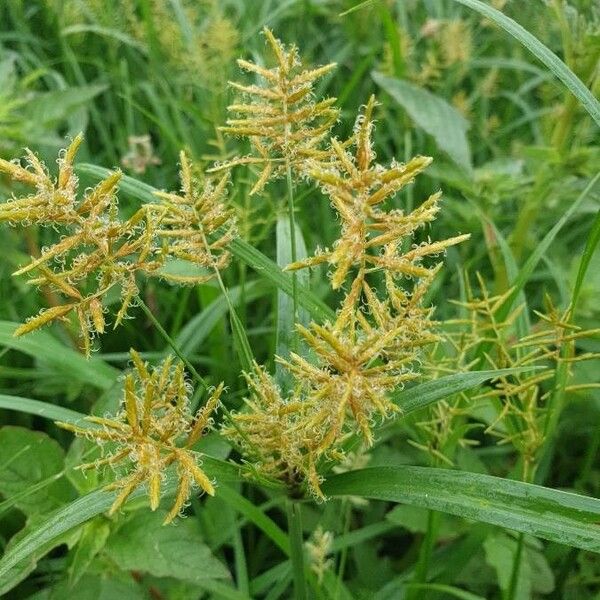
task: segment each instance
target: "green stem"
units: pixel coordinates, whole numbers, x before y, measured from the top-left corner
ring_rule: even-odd
[[[305,583],[304,552],[303,536],[301,516],[301,505],[297,502],[287,498],[286,503],[288,526],[288,534],[290,537],[290,557],[292,566],[294,585],[294,596],[295,600],[307,600],[307,591]]]
[[[172,349],[177,356],[184,364],[190,373],[202,387],[206,390],[209,386],[205,379],[201,376],[189,360],[185,357],[176,343],[164,328],[141,297],[138,295],[137,300],[140,306],[146,315]]]
[[[334,600],[338,600],[343,580],[347,558],[349,546],[345,545],[342,549],[339,562],[336,587]],[[344,521],[343,534],[344,536],[348,534],[350,529],[351,515],[351,503],[343,498],[342,503],[344,507]]]
[[[290,226],[291,256],[292,262],[297,262],[296,230],[295,221],[295,209],[292,177],[290,164],[287,160],[286,173],[288,200],[288,215]],[[292,297],[294,322],[297,322],[298,306],[297,274],[294,270],[292,273]],[[295,337],[292,332],[292,347]]]
[[[427,526],[426,532],[419,551],[419,556],[414,575],[413,583],[420,584],[426,583],[429,569],[429,564],[437,536],[437,532],[439,520],[439,513],[435,511],[428,511]],[[408,600],[419,597],[420,588],[416,587],[410,590],[407,595]]]
[[[524,534],[520,533],[518,537],[517,550],[513,561],[513,565],[510,583],[507,593],[506,600],[514,600],[516,596],[520,571],[521,567],[524,542]]]

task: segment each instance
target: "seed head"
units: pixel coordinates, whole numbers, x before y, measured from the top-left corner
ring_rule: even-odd
[[[191,449],[211,424],[211,415],[217,408],[223,388],[223,383],[214,390],[203,407],[193,416],[190,411],[190,386],[186,379],[182,363],[173,364],[171,356],[156,367],[150,368],[135,351],[130,350],[134,368],[125,378],[120,413],[110,417],[85,417],[90,427],[58,422],[60,426],[99,444],[105,452],[105,457],[95,462],[81,465],[80,469],[94,469],[108,465],[115,467],[121,476],[104,489],[120,491],[108,513],[113,515],[139,486],[147,485],[151,509],[155,511],[160,501],[162,484],[169,466],[175,465],[179,482],[174,503],[165,520],[165,524],[171,522],[181,511],[188,500],[194,485],[210,495],[214,495],[214,485],[198,465],[198,454]]]

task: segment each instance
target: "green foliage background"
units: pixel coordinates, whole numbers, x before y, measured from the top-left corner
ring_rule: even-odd
[[[122,167],[130,178],[121,186],[120,207],[127,215],[155,188],[175,189],[179,149],[185,148],[200,169],[247,150],[217,132],[233,96],[225,83],[238,77],[235,57],[258,59],[265,53],[261,28],[267,24],[281,40],[298,45],[307,64],[339,63],[319,93],[337,96],[343,113],[334,134],[347,137],[359,107],[375,92],[378,97],[376,151],[381,162],[423,154],[435,157],[433,167],[396,201],[411,206],[440,188],[444,193],[444,209],[429,233],[433,240],[471,232],[471,241],[449,251],[430,298],[438,320],[456,318],[458,308],[447,301],[464,295],[462,272],[481,273],[491,290],[503,292],[516,282],[523,289],[529,311],[541,309],[547,292],[563,310],[576,299],[575,322],[586,328],[599,326],[600,260],[594,250],[600,236],[600,185],[591,184],[599,171],[600,9],[594,0],[563,1],[386,0],[365,2],[355,10],[351,0],[203,0],[11,0],[0,4],[0,158],[12,159],[28,146],[51,166],[66,137],[85,132],[79,175],[85,186],[94,184],[104,168]],[[0,592],[12,598],[293,598],[290,547],[281,492],[251,485],[223,462],[231,450],[216,435],[206,440],[207,468],[221,483],[216,498],[192,501],[188,518],[172,528],[159,528],[162,516],[148,512],[143,496],[132,500],[118,520],[103,517],[111,495],[95,491],[100,481],[72,469],[91,448],[55,427],[47,417],[73,421],[79,413],[102,414],[116,405],[130,346],[155,361],[170,349],[141,308],[118,331],[106,334],[90,362],[80,355],[63,329],[56,327],[15,340],[14,327],[43,306],[43,296],[10,275],[34,249],[49,243],[53,231],[2,228],[0,251],[0,548],[19,559],[0,577]],[[317,598],[599,598],[600,497],[600,391],[589,387],[566,396],[551,457],[537,483],[580,496],[515,486],[515,451],[476,431],[470,434],[481,445],[460,450],[454,469],[435,469],[426,455],[410,445],[426,405],[458,390],[439,386],[431,398],[422,390],[405,399],[406,418],[385,425],[369,459],[370,475],[341,474],[327,483],[330,503],[302,505],[306,540],[319,526],[334,533],[330,565],[321,581],[308,574],[310,593]],[[238,168],[231,191],[239,216],[242,241],[233,247],[234,262],[223,276],[255,358],[272,368],[278,326],[286,322],[276,292],[292,285],[265,257],[278,261],[275,234],[285,185],[272,185],[263,198],[249,198],[253,176]],[[228,408],[240,407],[245,392],[238,336],[228,317],[228,303],[214,284],[182,289],[151,282],[143,290],[143,299],[185,354],[211,383],[226,382]],[[308,253],[337,239],[334,214],[320,193],[300,183],[297,192],[297,219]],[[315,316],[325,319],[336,302],[321,270],[304,281],[311,291],[300,303]],[[153,158],[134,171],[131,137],[148,135]],[[598,383],[598,363],[576,365],[572,379],[579,384]],[[579,350],[600,351],[598,338],[582,341]],[[431,541],[426,577],[415,576]],[[7,181],[0,181],[3,199],[12,193]],[[511,581],[515,560],[522,564],[516,581]],[[488,11],[496,6],[509,20]]]

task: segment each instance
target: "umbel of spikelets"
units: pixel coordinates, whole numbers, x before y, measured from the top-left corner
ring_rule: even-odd
[[[372,95],[362,114],[357,118],[352,137],[344,144],[332,138],[330,151],[332,158],[328,166],[323,163],[309,167],[309,176],[322,186],[341,222],[341,234],[331,250],[320,251],[314,257],[291,264],[286,269],[293,270],[327,263],[332,266],[331,284],[334,290],[340,288],[355,269],[355,279],[375,271],[383,271],[395,279],[399,277],[419,278],[428,276],[431,270],[421,264],[424,257],[443,253],[448,247],[469,238],[464,235],[437,242],[427,242],[404,251],[402,242],[411,236],[420,228],[433,221],[439,209],[440,193],[432,195],[418,208],[408,213],[398,209],[386,210],[385,203],[409,183],[431,163],[432,158],[417,156],[404,165],[393,160],[389,168],[374,162],[375,156],[372,146],[373,114],[376,99]]]
[[[83,137],[79,134],[60,157],[58,176],[55,180],[32,152],[27,151],[25,168],[16,162],[0,161],[0,171],[6,173],[13,181],[22,183],[34,189],[30,195],[0,204],[0,221],[23,226],[34,224],[53,227],[61,234],[60,241],[42,250],[40,256],[32,258],[28,264],[16,271],[13,275],[30,274],[29,285],[45,286],[64,300],[62,304],[43,310],[15,331],[15,336],[23,335],[57,319],[64,319],[71,313],[75,314],[79,322],[85,351],[89,356],[92,335],[104,333],[105,325],[103,299],[113,287],[117,286],[121,294],[121,305],[116,316],[115,327],[121,322],[138,290],[135,277],[138,272],[153,273],[162,265],[162,257],[158,254],[154,240],[155,220],[143,207],[127,220],[121,220],[118,213],[116,193],[121,173],[115,172],[78,198],[78,181],[73,171],[73,160]]]
[[[160,223],[156,232],[169,256],[185,260],[207,270],[204,274],[187,276],[175,275],[162,272],[160,276],[179,283],[190,284],[204,283],[214,277],[217,271],[226,267],[230,261],[230,254],[226,247],[237,235],[234,211],[226,206],[227,190],[229,175],[222,176],[216,184],[208,180],[201,186],[193,178],[190,162],[184,152],[180,153],[180,168],[181,190],[180,194],[161,192],[155,193],[161,199],[161,205],[156,207],[148,205],[149,210],[155,210]]]
[[[313,89],[316,82],[335,67],[333,63],[313,69],[302,70],[297,48],[293,46],[284,46],[266,26],[263,31],[277,64],[269,69],[250,61],[239,59],[237,64],[244,70],[259,77],[259,84],[247,85],[231,82],[231,86],[246,96],[246,100],[229,106],[228,110],[234,115],[221,130],[228,134],[249,139],[252,146],[252,155],[235,159],[212,169],[214,171],[242,164],[258,164],[262,171],[250,194],[260,192],[269,180],[285,175],[288,169],[295,175],[303,175],[307,160],[318,161],[328,159],[328,153],[320,148],[320,144],[330,131],[338,116],[338,110],[334,108],[335,98],[315,101],[313,97]]]
[[[82,465],[80,469],[96,469],[103,466],[113,466],[120,476],[104,489],[119,491],[109,514],[114,514],[138,487],[147,486],[151,509],[155,510],[159,505],[162,485],[167,470],[171,465],[175,466],[179,483],[174,503],[165,520],[165,524],[169,523],[180,513],[190,496],[194,485],[210,495],[214,495],[214,485],[198,465],[198,454],[191,449],[211,424],[211,415],[218,406],[223,384],[219,385],[212,393],[203,407],[193,416],[190,411],[190,387],[186,380],[182,363],[173,364],[172,357],[168,358],[159,366],[150,369],[133,349],[131,355],[134,365],[133,371],[125,377],[124,394],[119,413],[111,417],[86,416],[89,427],[59,422],[60,426],[95,442],[103,447],[105,456],[97,461]]]
[[[318,422],[317,410],[313,401],[303,396],[301,390],[297,390],[284,397],[279,387],[263,367],[255,364],[253,372],[245,374],[249,390],[249,397],[245,399],[246,409],[232,415],[232,423],[223,428],[222,433],[238,446],[251,470],[265,477],[283,482],[292,495],[299,494],[302,486],[306,483],[310,492],[317,498],[324,499],[320,486],[322,479],[316,467],[321,459],[340,461],[343,457],[342,444],[346,438],[340,436],[326,441],[329,429]]]

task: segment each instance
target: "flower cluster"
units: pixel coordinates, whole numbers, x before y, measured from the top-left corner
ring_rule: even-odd
[[[58,161],[59,166],[58,177],[53,179],[47,169],[31,151],[27,151],[27,167],[15,162],[0,161],[0,171],[7,173],[14,181],[21,182],[35,189],[31,195],[0,204],[0,221],[23,225],[36,224],[55,228],[63,235],[58,242],[41,250],[40,254],[12,275],[35,274],[27,282],[32,285],[45,287],[65,298],[64,303],[44,310],[16,330],[15,335],[23,335],[57,319],[62,319],[71,313],[75,314],[79,322],[85,352],[89,355],[92,335],[104,333],[105,323],[103,300],[114,286],[121,290],[121,304],[116,316],[115,327],[121,322],[138,290],[135,277],[137,273],[154,274],[163,262],[154,243],[156,223],[143,207],[128,219],[123,221],[118,214],[116,191],[121,175],[119,171],[112,174],[84,194],[83,198],[78,199],[78,181],[73,169],[73,160],[83,137],[77,136]]]
[[[147,485],[151,509],[155,510],[159,505],[162,485],[167,468],[175,464],[178,480],[178,487],[173,505],[165,519],[165,524],[171,522],[181,511],[188,500],[194,484],[210,495],[214,494],[213,484],[197,463],[197,453],[191,449],[211,424],[211,414],[217,409],[224,384],[219,385],[212,393],[203,407],[193,416],[190,411],[190,386],[186,380],[182,362],[174,365],[171,356],[156,367],[150,368],[135,351],[130,350],[134,368],[124,379],[124,395],[119,413],[110,417],[86,417],[89,427],[67,423],[57,423],[62,427],[102,445],[105,455],[102,459],[78,467],[82,469],[97,468],[108,465],[115,467],[120,476],[104,489],[120,490],[109,512],[114,514],[139,486]]]
[[[22,183],[34,190],[30,195],[0,204],[0,221],[25,226],[35,224],[53,228],[62,234],[59,241],[44,249],[25,266],[16,271],[14,275],[32,274],[28,284],[44,287],[63,300],[31,318],[14,332],[18,336],[28,333],[54,321],[76,315],[79,323],[84,351],[89,357],[92,337],[105,331],[106,297],[113,288],[120,290],[121,302],[115,318],[114,328],[121,323],[139,292],[136,276],[141,274],[169,279],[182,283],[206,281],[215,275],[214,271],[228,266],[229,256],[225,247],[236,234],[232,212],[223,206],[227,179],[223,178],[215,185],[208,180],[202,189],[192,180],[190,164],[185,155],[181,156],[183,195],[159,193],[163,205],[145,204],[128,219],[122,219],[118,211],[117,188],[122,175],[118,170],[78,198],[78,181],[72,164],[83,137],[78,135],[58,160],[59,169],[57,179],[52,177],[43,163],[30,150],[26,151],[26,165],[0,160],[0,172],[4,172],[15,182]],[[208,274],[189,278],[174,276],[162,268],[169,258],[179,258],[212,269]]]
[[[225,201],[229,174],[225,175],[215,184],[208,180],[203,187],[195,182],[192,174],[191,165],[185,153],[181,151],[180,162],[181,194],[160,192],[156,193],[162,203],[157,209],[160,216],[160,224],[156,234],[165,241],[169,255],[188,261],[208,271],[200,275],[185,276],[162,273],[163,277],[179,283],[193,284],[206,282],[215,276],[215,270],[221,270],[228,266],[231,257],[226,247],[237,235],[233,209],[226,208]],[[149,209],[155,208],[149,205]]]
[[[425,260],[470,237],[463,235],[436,242],[427,241],[412,246],[408,243],[418,230],[433,221],[439,209],[440,194],[435,194],[409,213],[388,206],[389,201],[432,161],[427,157],[417,157],[405,164],[393,163],[388,167],[376,163],[372,144],[374,97],[371,97],[364,110],[357,118],[352,137],[343,143],[331,138],[327,160],[307,161],[306,174],[320,186],[340,218],[341,233],[332,250],[319,251],[314,257],[288,265],[288,271],[327,263],[332,266],[331,288],[347,290],[333,322],[296,327],[308,351],[303,355],[293,351],[288,359],[276,359],[293,377],[296,386],[287,398],[283,398],[279,389],[261,367],[248,377],[251,394],[245,410],[234,417],[240,431],[247,434],[253,444],[247,444],[240,432],[230,428],[225,431],[249,453],[266,474],[277,477],[293,487],[303,480],[314,495],[321,498],[319,463],[326,460],[339,461],[344,457],[344,442],[352,435],[359,434],[368,447],[373,444],[373,422],[401,412],[391,397],[394,390],[418,376],[414,369],[422,347],[436,340],[431,321],[431,309],[423,306],[423,299],[441,264],[426,265]]]
[[[228,110],[239,118],[228,119],[227,126],[219,128],[225,133],[250,139],[253,151],[251,156],[237,158],[211,170],[220,170],[242,164],[256,164],[261,166],[262,171],[250,194],[259,193],[269,180],[285,175],[288,169],[303,175],[306,162],[328,158],[328,153],[320,148],[320,144],[326,137],[338,116],[338,110],[333,107],[335,97],[315,102],[313,98],[313,88],[317,80],[336,67],[334,63],[309,70],[302,70],[296,46],[285,47],[266,26],[263,31],[276,61],[276,66],[269,70],[253,62],[240,59],[237,64],[244,70],[259,76],[265,85],[247,85],[231,82],[231,86],[249,97],[249,101],[228,106]]]

